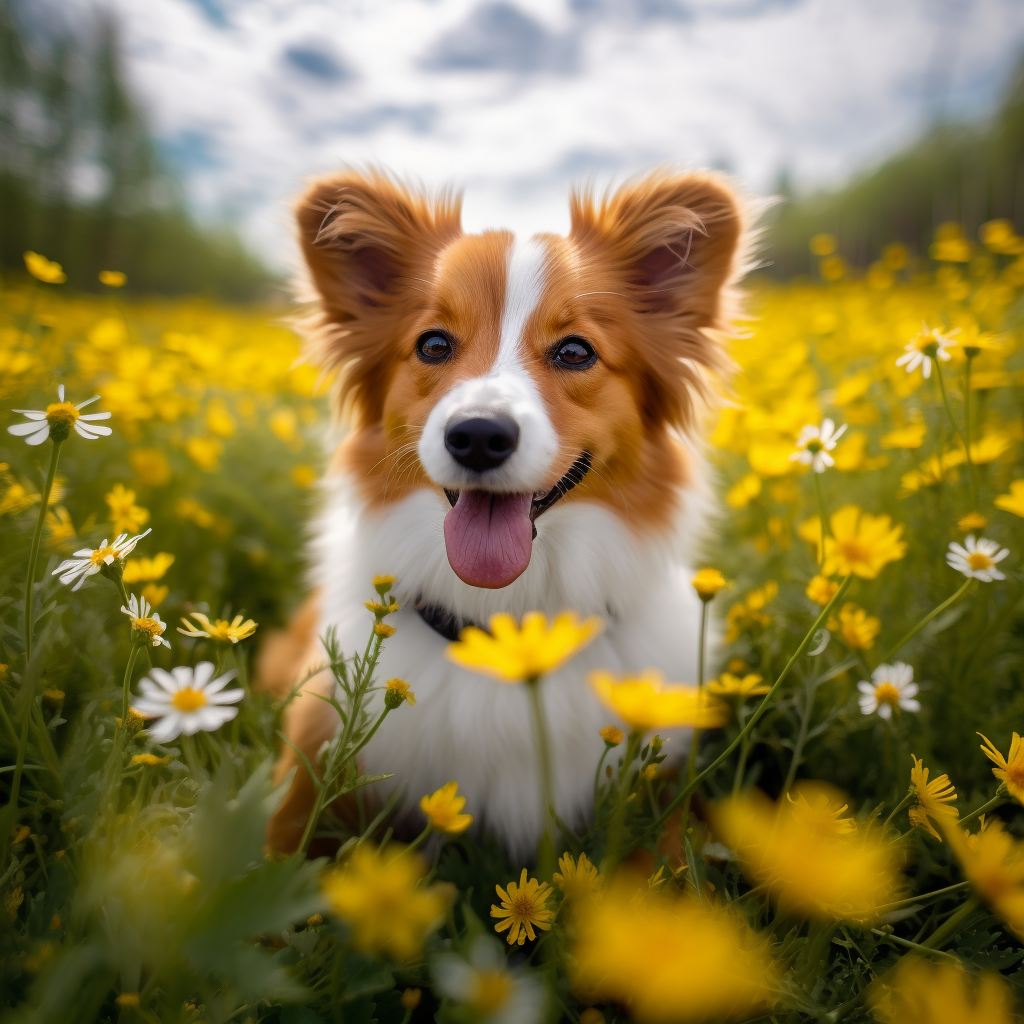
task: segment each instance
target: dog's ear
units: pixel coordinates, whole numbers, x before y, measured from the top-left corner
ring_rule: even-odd
[[[693,392],[702,393],[706,386],[698,365],[719,370],[729,365],[721,344],[721,334],[737,311],[737,294],[734,286],[743,269],[744,213],[741,203],[722,178],[710,173],[675,174],[660,172],[629,182],[597,203],[586,191],[572,195],[570,238],[599,266],[603,265],[625,283],[625,295],[636,324],[635,343],[648,368],[645,384],[646,412],[685,427],[691,420]]]
[[[460,233],[460,199],[447,192],[435,198],[411,191],[380,171],[361,173],[352,171],[314,181],[295,206],[300,244],[316,294],[318,310],[306,325],[310,338],[310,356],[326,369],[341,368],[340,392],[342,400],[351,399],[360,418],[378,418],[390,356],[388,341],[399,333],[404,318],[414,314],[417,297],[423,293],[423,275],[430,272],[438,253]]]

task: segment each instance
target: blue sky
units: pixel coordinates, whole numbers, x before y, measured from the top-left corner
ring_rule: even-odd
[[[286,268],[294,258],[287,205],[305,177],[348,163],[375,161],[430,186],[452,184],[465,189],[466,227],[507,226],[519,230],[565,230],[569,183],[591,179],[601,185],[658,164],[726,167],[753,195],[769,195],[783,166],[803,188],[833,183],[906,143],[937,115],[976,115],[991,108],[1024,45],[1024,2],[1009,0],[107,0],[122,17],[131,76],[145,102],[160,140],[182,172],[197,209],[235,217],[266,260]]]

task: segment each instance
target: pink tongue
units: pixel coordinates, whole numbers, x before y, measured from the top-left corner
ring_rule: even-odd
[[[455,572],[465,583],[481,588],[496,589],[506,587],[522,574],[529,564],[532,550],[532,526],[529,516],[532,500],[532,494],[498,494],[465,490],[460,493],[457,503],[445,516],[444,532],[448,561]]]

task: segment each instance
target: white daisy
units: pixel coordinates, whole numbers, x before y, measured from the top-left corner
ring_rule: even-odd
[[[119,560],[123,560],[135,547],[139,541],[150,533],[152,529],[148,529],[143,533],[129,538],[127,534],[120,534],[110,545],[105,538],[97,549],[82,549],[75,552],[72,558],[64,560],[51,574],[60,576],[60,582],[67,585],[78,579],[72,590],[78,590],[87,578],[100,572],[105,565],[110,565]]]
[[[915,698],[919,690],[918,685],[913,682],[913,668],[904,662],[897,662],[891,665],[885,664],[880,665],[873,671],[871,682],[862,680],[858,684],[859,695],[858,700],[861,711],[866,715],[876,713],[884,719],[890,719],[895,708],[910,712],[917,712],[921,710],[921,704]]]
[[[951,541],[946,557],[947,564],[967,577],[986,582],[1005,579],[1005,575],[996,568],[996,564],[1005,558],[1009,553],[1009,549],[1000,547],[996,541],[984,538],[976,538],[972,534],[966,538],[965,546]]]
[[[437,991],[445,997],[462,1005],[474,1020],[495,1024],[540,1024],[545,1015],[545,997],[543,988],[532,975],[522,970],[510,970],[498,943],[488,937],[479,937],[472,946],[468,958],[449,952],[438,955],[432,960],[431,971]]]
[[[923,377],[930,378],[933,360],[949,361],[951,357],[948,350],[954,343],[954,335],[959,332],[959,327],[945,335],[937,328],[928,328],[927,324],[923,324],[921,332],[905,346],[904,354],[896,360],[896,365],[905,367],[908,373],[913,372],[921,365]]]
[[[836,429],[832,418],[825,418],[820,427],[809,425],[804,426],[797,440],[797,450],[789,456],[790,461],[796,461],[804,465],[811,466],[814,472],[821,473],[827,468],[834,466],[834,460],[829,453],[835,449],[838,440],[847,428],[846,423]]]
[[[122,606],[120,611],[129,616],[133,632],[140,634],[155,646],[163,645],[169,649],[170,645],[167,639],[162,636],[167,626],[161,619],[159,613],[152,610],[148,602],[144,597],[140,598],[132,594],[129,598],[128,607]]]
[[[111,427],[98,425],[96,421],[110,419],[111,412],[94,413],[82,415],[80,410],[100,398],[98,394],[76,406],[64,400],[65,390],[63,383],[58,388],[58,402],[50,404],[45,410],[14,409],[29,421],[8,426],[8,433],[17,436],[24,436],[28,445],[39,445],[54,433],[56,440],[64,440],[69,436],[72,426],[81,437],[89,439],[112,434]]]
[[[215,731],[238,714],[238,708],[231,706],[244,698],[244,691],[239,688],[225,690],[226,685],[235,678],[236,672],[232,670],[214,679],[214,664],[201,661],[194,669],[186,666],[175,667],[171,672],[155,667],[139,683],[140,696],[133,701],[132,708],[144,717],[158,719],[154,725],[147,727],[147,732],[155,742],[165,743],[182,734],[192,735],[199,731]]]

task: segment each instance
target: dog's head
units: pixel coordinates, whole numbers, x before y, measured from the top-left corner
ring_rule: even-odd
[[[742,207],[721,179],[712,175],[656,173],[629,183],[598,201],[588,193],[573,194],[569,236],[539,235],[523,241],[504,231],[463,234],[458,200],[449,194],[428,199],[378,172],[348,173],[315,182],[298,204],[300,239],[318,301],[310,333],[314,359],[339,371],[339,399],[354,427],[340,456],[371,502],[394,502],[416,488],[430,488],[452,505],[443,525],[448,559],[457,576],[474,587],[501,588],[515,580],[528,566],[539,515],[558,497],[602,503],[640,530],[665,528],[688,467],[674,435],[691,427],[696,403],[706,391],[706,373],[725,364],[719,333],[732,315],[743,231]]]

